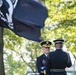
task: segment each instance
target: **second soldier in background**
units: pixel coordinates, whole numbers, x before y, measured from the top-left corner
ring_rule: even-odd
[[[69,54],[63,51],[63,48],[62,50],[64,40],[62,39],[56,39],[58,40],[54,40],[56,50],[52,52],[50,52],[49,57],[49,61],[47,65],[47,71],[46,69],[47,73],[46,75],[67,75],[67,74],[65,70],[66,67],[71,67],[72,65],[71,60]]]
[[[46,75],[46,66],[48,63],[47,59],[48,61],[48,56],[50,52],[50,45],[53,44],[49,41],[43,41],[42,43],[41,41],[42,51],[43,49],[43,54],[41,56],[37,57],[37,61],[36,65],[39,73],[41,75]]]

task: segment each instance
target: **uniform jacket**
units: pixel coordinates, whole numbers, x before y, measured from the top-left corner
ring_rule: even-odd
[[[53,69],[65,69],[67,67],[71,67],[72,65],[71,60],[69,54],[60,49],[59,50],[55,50],[55,51],[50,53],[49,56],[49,63],[47,65],[47,73],[49,73],[48,75],[67,75],[66,72],[67,71],[61,72],[56,72],[58,73],[51,72],[51,74],[50,74],[50,70]]]
[[[40,75],[44,75],[46,74],[40,72],[43,71],[46,69],[46,64],[48,63],[47,60],[48,59],[45,55],[44,53],[43,55],[42,55],[38,57],[37,58],[36,66],[37,66],[38,71]]]

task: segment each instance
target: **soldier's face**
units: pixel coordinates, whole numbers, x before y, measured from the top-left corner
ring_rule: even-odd
[[[44,47],[42,48],[44,53],[47,54],[50,52],[50,47]]]

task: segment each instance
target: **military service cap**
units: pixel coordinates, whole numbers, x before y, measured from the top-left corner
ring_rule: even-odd
[[[59,38],[53,41],[55,44],[63,44],[64,40],[61,38]]]
[[[46,47],[50,47],[51,44],[53,44],[49,41],[43,41],[42,43],[41,41],[41,46]]]

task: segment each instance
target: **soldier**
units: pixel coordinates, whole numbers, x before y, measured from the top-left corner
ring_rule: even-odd
[[[72,66],[72,64],[69,54],[63,51],[63,48],[62,50],[64,40],[62,39],[56,39],[58,40],[54,40],[56,50],[50,53],[49,54],[49,61],[47,65],[47,69],[46,72],[47,70],[47,75],[68,75],[67,74],[65,70],[66,67],[68,67],[68,68]],[[50,73],[51,71],[51,74]],[[49,73],[50,74],[48,74],[48,73]]]
[[[41,75],[46,75],[46,65],[48,62],[47,63],[48,55],[50,52],[50,45],[53,44],[49,41],[43,41],[42,43],[41,41],[42,51],[43,49],[43,54],[41,56],[37,57],[37,61],[36,65],[39,73]]]

